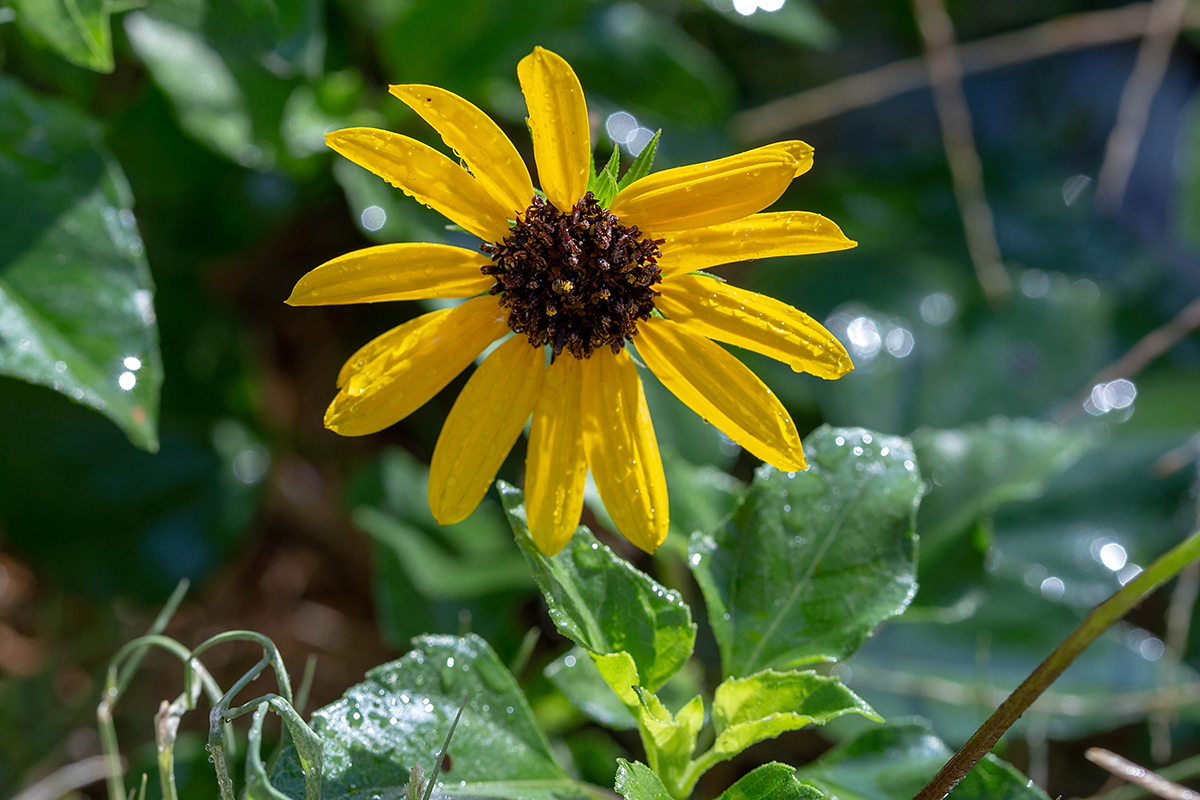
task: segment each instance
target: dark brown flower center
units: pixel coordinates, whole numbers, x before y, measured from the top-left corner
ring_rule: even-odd
[[[608,345],[616,354],[637,330],[637,322],[649,318],[657,292],[653,288],[661,279],[657,261],[663,240],[644,239],[636,226],[621,226],[617,217],[599,204],[589,192],[566,215],[538,196],[500,244],[485,243],[481,248],[493,261],[481,270],[497,280],[491,291],[509,311],[508,322],[513,331],[525,334],[533,347],[551,346],[556,357],[564,350],[579,358],[585,358],[598,348]]]

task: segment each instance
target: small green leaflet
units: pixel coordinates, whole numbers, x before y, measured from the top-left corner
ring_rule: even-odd
[[[660,128],[637,156],[629,169],[618,183],[618,191],[622,190],[649,174],[653,164],[659,139],[662,132]]]
[[[590,156],[589,178],[587,191],[591,192],[601,206],[608,207],[616,196],[618,192],[650,173],[661,132],[660,128],[636,157],[626,174],[618,180],[620,164],[620,143],[614,143],[613,152],[605,166],[593,175],[591,173],[595,168],[594,157]]]

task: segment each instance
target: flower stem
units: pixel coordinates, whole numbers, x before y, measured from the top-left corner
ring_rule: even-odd
[[[1003,734],[1090,644],[1164,582],[1173,577],[1200,556],[1200,529],[1162,556],[1089,614],[1076,630],[1063,641],[1000,706],[969,740],[916,796],[913,800],[942,800],[994,746]]]

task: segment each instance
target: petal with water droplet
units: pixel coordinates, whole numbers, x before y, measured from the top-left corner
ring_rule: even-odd
[[[802,255],[835,251],[855,247],[856,243],[845,236],[835,223],[818,214],[800,211],[787,211],[756,214],[728,223],[665,234],[658,263],[664,277],[683,274],[723,264],[766,257]]]
[[[584,448],[588,464],[605,507],[620,533],[641,549],[653,553],[667,536],[669,521],[668,503],[664,472],[644,393],[635,365],[625,349],[614,355],[610,350],[598,350],[582,362],[582,408]]]
[[[584,452],[581,413],[582,369],[579,359],[564,354],[546,369],[543,390],[533,415],[526,460],[525,505],[530,533],[539,550],[551,556],[559,552],[571,538],[580,521],[587,468]]]
[[[342,435],[355,436],[377,432],[406,417],[434,396],[465,368],[489,344],[508,331],[505,315],[494,296],[484,296],[468,301],[453,309],[429,313],[387,332],[366,345],[346,362],[337,378],[340,391],[326,411],[325,426]]]
[[[372,128],[350,128],[327,133],[324,140],[329,147],[350,160],[376,174],[422,203],[434,209],[462,227],[487,241],[498,242],[509,233],[508,213],[467,170],[433,148],[403,135]]]
[[[399,243],[367,248],[343,255],[313,269],[298,282],[287,302],[296,306],[360,303],[438,298],[470,297],[487,290],[495,283],[494,279],[481,273],[481,267],[492,262],[482,253],[447,245],[423,243]]]
[[[491,118],[472,103],[449,91],[433,86],[412,84],[389,86],[389,92],[415,111],[440,134],[444,142],[465,161],[478,181],[514,218],[528,208],[534,195],[531,177],[515,146]]]
[[[668,317],[694,333],[751,350],[788,364],[793,370],[806,372],[828,379],[837,379],[854,368],[843,345],[826,329],[806,314],[773,298],[738,289],[711,277],[700,275],[683,275],[668,278],[661,284],[661,296],[655,300],[655,306]]]
[[[555,53],[536,46],[534,51],[518,63],[518,78],[527,104],[535,158],[540,183],[548,199],[561,211],[568,212],[583,195],[587,188],[591,148],[587,111],[583,91],[577,76],[566,61]]]
[[[428,492],[431,511],[439,524],[450,524],[466,518],[479,504],[534,408],[541,389],[545,358],[544,349],[532,347],[524,336],[518,335],[508,340],[488,356],[468,381],[451,410],[442,429],[431,461]]]
[[[723,224],[763,210],[781,196],[795,175],[798,164],[794,155],[785,148],[766,147],[704,163],[667,170],[649,175],[623,189],[612,202],[611,211],[627,226],[638,226],[642,232],[656,237],[671,232]]]
[[[658,379],[684,403],[756,456],[781,470],[801,470],[806,467],[800,437],[787,411],[768,387],[735,357],[708,339],[689,332],[682,326],[668,320],[651,318],[640,323],[636,341],[639,354]]]

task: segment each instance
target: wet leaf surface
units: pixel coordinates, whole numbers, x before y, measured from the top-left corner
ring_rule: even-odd
[[[767,667],[781,668],[819,660],[840,660],[858,648],[880,622],[903,611],[915,591],[916,543],[914,519],[922,487],[911,445],[905,439],[871,433],[864,430],[821,427],[803,442],[810,468],[796,474],[763,467],[732,517],[710,536],[696,535],[691,540],[689,561],[705,595],[710,620],[721,650],[723,674],[742,677]]]
[[[60,102],[40,99],[13,79],[0,78],[0,373],[51,388],[112,418],[138,447],[156,451],[159,396],[162,372],[151,278],[132,208],[133,197],[119,166],[102,146],[100,125]]]

